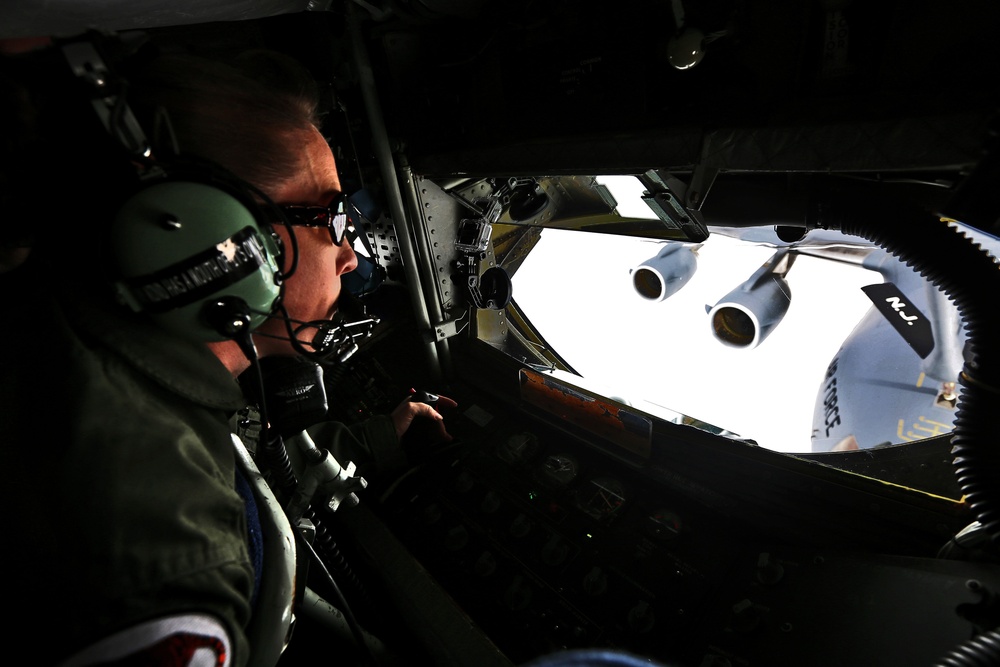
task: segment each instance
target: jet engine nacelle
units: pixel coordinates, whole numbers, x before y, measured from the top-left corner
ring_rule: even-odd
[[[710,324],[714,337],[727,346],[751,350],[761,344],[780,322],[786,313],[791,301],[790,287],[784,277],[796,256],[786,250],[780,250],[746,281],[727,295],[708,310]]]
[[[644,298],[653,301],[663,301],[680,290],[694,274],[697,268],[697,257],[695,251],[698,246],[693,247],[677,243],[668,243],[659,254],[639,265],[632,273],[633,286],[638,294]]]

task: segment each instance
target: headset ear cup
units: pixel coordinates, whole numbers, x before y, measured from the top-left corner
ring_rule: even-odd
[[[163,180],[144,187],[130,197],[120,208],[112,223],[110,244],[113,261],[118,273],[116,290],[120,300],[137,312],[144,312],[161,325],[182,337],[204,340],[221,340],[226,338],[205,316],[205,304],[236,297],[246,303],[251,314],[251,327],[255,328],[264,322],[280,294],[280,279],[278,249],[259,207],[249,198],[236,193],[227,184],[184,179]]]

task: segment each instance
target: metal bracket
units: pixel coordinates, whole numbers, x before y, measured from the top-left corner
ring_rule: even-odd
[[[512,284],[508,273],[502,268],[498,266],[493,266],[480,274],[481,262],[491,254],[484,252],[475,255],[467,255],[464,262],[460,261],[456,262],[457,273],[455,279],[456,285],[464,279],[469,298],[477,309],[501,310],[506,307],[512,297]]]
[[[686,199],[687,187],[682,181],[666,172],[655,170],[650,170],[637,177],[647,190],[641,198],[668,227],[683,231],[690,241],[699,243],[708,239],[709,233],[698,211],[690,209],[685,205]]]
[[[295,444],[305,457],[305,467],[299,473],[298,485],[286,508],[286,512],[292,520],[298,521],[308,507],[314,500],[325,505],[329,511],[334,512],[342,506],[353,507],[359,503],[356,492],[367,488],[367,482],[363,477],[355,475],[356,467],[352,461],[343,466],[328,450],[318,448],[305,430],[298,434],[289,437],[288,441]]]
[[[120,86],[99,53],[95,45],[89,42],[73,42],[63,46],[63,53],[74,75],[86,85],[90,92],[92,105],[105,129],[135,157],[144,158],[152,157],[150,144],[137,120],[123,98],[119,96]]]
[[[462,332],[468,324],[466,317],[469,311],[465,311],[459,318],[441,323],[434,326],[434,341],[441,341],[455,336]]]

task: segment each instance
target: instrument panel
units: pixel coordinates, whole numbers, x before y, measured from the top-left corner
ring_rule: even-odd
[[[743,552],[736,538],[706,511],[680,498],[671,498],[627,464],[590,449],[564,433],[539,423],[526,428],[522,422],[477,427],[462,435],[461,444],[415,469],[384,498],[380,513],[396,535],[514,663],[558,649],[591,646],[621,647],[663,657],[684,651],[717,584]],[[453,433],[469,428],[450,422]]]
[[[586,428],[575,413],[540,408],[530,401],[503,401],[466,385],[446,391],[460,406],[444,415],[454,441],[442,445],[403,441],[412,466],[395,480],[377,480],[362,500],[374,522],[351,521],[339,511],[357,544],[358,563],[378,555],[379,570],[367,572],[405,612],[406,626],[419,643],[460,634],[455,644],[426,646],[443,655],[440,664],[485,664],[497,655],[514,665],[566,648],[617,648],[673,665],[755,665],[928,664],[968,639],[973,629],[968,614],[989,602],[979,591],[1000,587],[993,565],[932,557],[934,552],[910,546],[913,522],[952,520],[938,511],[894,503],[889,494],[877,497],[844,486],[844,474],[809,462],[790,459],[678,427],[656,432],[650,459],[635,454],[642,448],[607,445],[589,427],[600,411],[590,410]],[[365,405],[382,405],[382,397],[398,394],[381,365],[357,366]],[[611,430],[601,421],[596,430],[634,445],[633,430]],[[453,650],[477,646],[475,656],[453,661]],[[907,629],[922,626],[918,637]]]

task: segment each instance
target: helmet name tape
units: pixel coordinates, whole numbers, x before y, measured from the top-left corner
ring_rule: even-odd
[[[246,227],[229,238],[207,250],[147,275],[134,277],[124,281],[124,285],[143,310],[152,313],[161,313],[193,303],[243,279],[268,264],[267,255],[257,231],[250,227]]]

